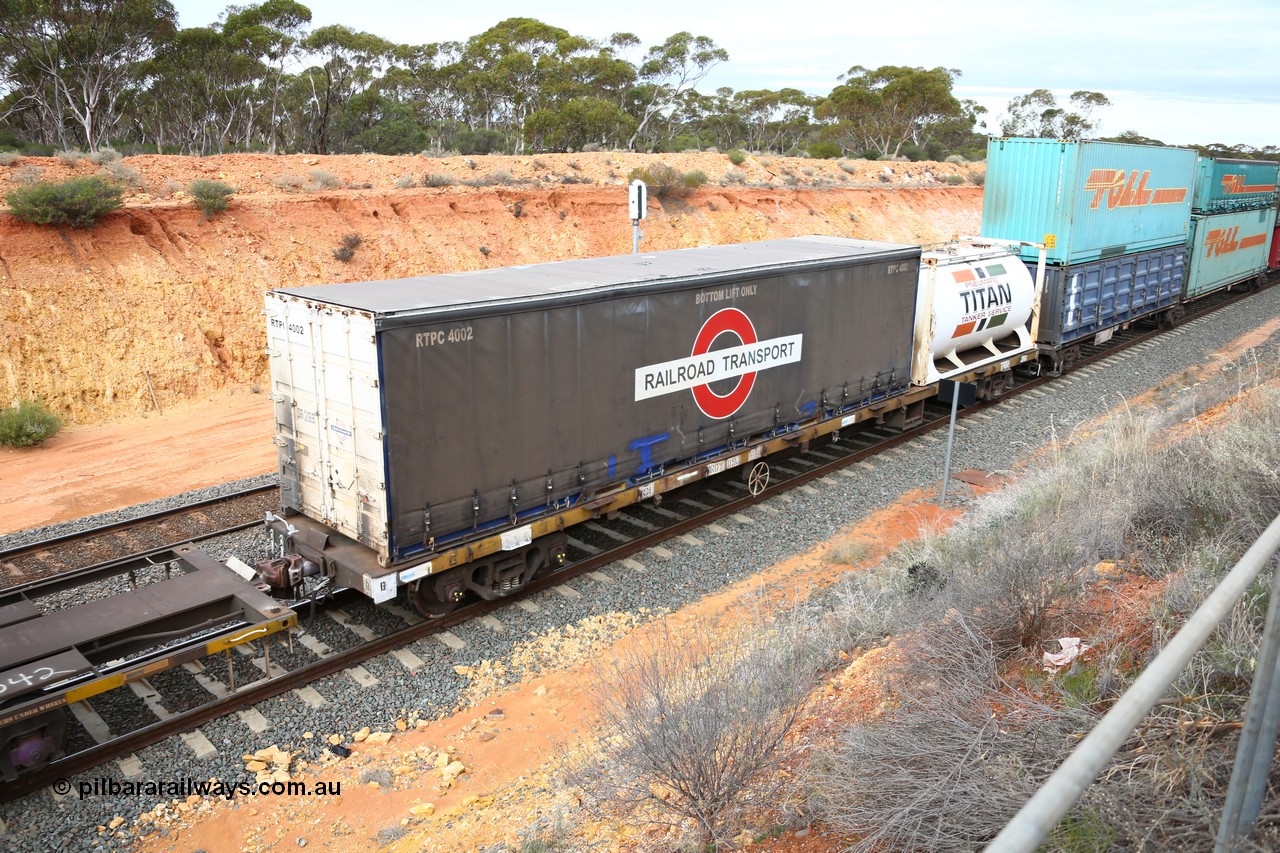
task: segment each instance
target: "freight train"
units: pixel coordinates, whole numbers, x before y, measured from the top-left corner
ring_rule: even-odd
[[[229,626],[213,649],[293,626],[294,613],[253,592],[293,601],[349,586],[382,603],[403,594],[427,617],[442,616],[468,597],[505,598],[565,562],[570,528],[710,478],[740,476],[754,494],[768,483],[770,458],[868,420],[903,429],[921,421],[925,403],[956,382],[974,386],[980,398],[994,399],[1010,387],[1015,370],[1056,373],[1069,368],[1084,347],[1138,321],[1176,323],[1187,302],[1224,287],[1259,286],[1280,263],[1276,224],[1277,163],[1205,159],[1180,149],[1051,140],[991,139],[981,235],[932,248],[818,236],[384,281],[278,289],[265,296],[282,508],[267,517],[271,553],[256,566],[222,566],[187,547],[177,559],[180,571],[218,586],[223,603],[199,619]],[[57,642],[40,640],[39,612],[19,595],[0,596],[0,777],[11,779],[40,767],[60,746],[63,705],[180,662],[174,652],[103,666],[118,651],[147,646],[147,618],[116,628],[104,654],[101,626],[63,610]]]

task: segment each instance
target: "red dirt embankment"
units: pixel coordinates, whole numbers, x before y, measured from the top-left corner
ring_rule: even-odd
[[[648,155],[603,152],[529,157],[315,156],[230,155],[205,158],[136,156],[114,165],[117,174],[133,175],[135,188],[123,208],[87,231],[27,225],[0,213],[0,406],[19,398],[39,398],[74,423],[91,423],[153,411],[152,392],[161,407],[266,380],[261,292],[276,287],[398,277],[630,252],[625,185],[632,169],[664,162],[683,172],[701,170],[709,182],[686,198],[651,199],[642,248],[656,250],[818,233],[904,242],[930,242],[977,230],[981,191],[976,185],[948,186],[945,181],[972,180],[983,172],[980,164],[892,163],[749,157],[737,167],[722,154]],[[96,173],[102,168],[86,159],[24,158],[0,170],[0,194],[32,179],[57,180]],[[238,189],[229,211],[206,221],[183,191],[195,179],[223,180]],[[353,233],[361,241],[345,263],[332,254]]]

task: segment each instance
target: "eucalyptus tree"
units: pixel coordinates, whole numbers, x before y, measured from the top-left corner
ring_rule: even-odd
[[[632,95],[632,104],[636,111],[637,125],[627,143],[628,150],[634,150],[637,140],[644,138],[654,118],[674,106],[682,94],[695,88],[716,65],[729,59],[727,51],[717,46],[713,40],[705,36],[695,36],[685,30],[672,35],[662,44],[651,47],[639,67],[637,83]]]
[[[1007,114],[1001,124],[1002,135],[1009,136],[1078,140],[1088,135],[1101,124],[1093,116],[1097,110],[1110,106],[1110,101],[1103,93],[1084,90],[1074,91],[1069,98],[1069,106],[1060,106],[1052,92],[1046,89],[1038,89],[1012,99],[1007,106]]]
[[[72,135],[88,148],[97,148],[120,121],[119,104],[127,89],[137,83],[140,66],[175,33],[177,15],[169,0],[0,0],[0,56],[8,57],[6,66],[11,82],[31,95],[30,106],[41,113],[40,126],[57,137],[49,140],[68,147]]]
[[[874,70],[855,65],[840,77],[843,81],[817,106],[816,115],[832,121],[831,134],[846,150],[873,152],[882,157],[898,157],[907,141],[927,135],[930,128],[962,114],[962,106],[952,93],[952,85],[960,73],[957,69],[883,66]]]
[[[320,154],[330,153],[336,142],[340,146],[355,130],[346,111],[353,98],[374,86],[393,54],[395,46],[382,38],[341,25],[330,25],[312,31],[302,42],[302,47],[322,60],[321,64],[310,67],[300,75],[305,87],[310,90],[306,119],[307,147]]]
[[[221,29],[223,34],[233,43],[241,54],[256,58],[260,72],[255,99],[248,102],[251,113],[246,130],[251,131],[260,124],[252,114],[254,105],[260,101],[270,114],[263,135],[268,149],[274,154],[278,148],[281,96],[285,83],[285,66],[301,57],[301,45],[312,16],[311,9],[293,0],[268,0],[260,4],[229,8]],[[246,148],[251,142],[246,136],[244,143]]]

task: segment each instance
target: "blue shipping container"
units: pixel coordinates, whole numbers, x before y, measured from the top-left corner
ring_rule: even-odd
[[[1053,244],[1046,253],[1049,263],[1072,264],[1186,243],[1197,157],[1193,150],[1087,141],[1073,142],[1043,139],[993,138],[989,140],[981,234],[986,237]],[[1027,261],[1036,258],[1035,249],[1024,249],[1022,255]]]
[[[1216,213],[1272,206],[1276,200],[1277,180],[1280,175],[1280,162],[1231,159],[1220,159],[1201,157],[1198,162],[1196,183],[1192,210],[1205,213]]]
[[[1268,264],[1268,251],[1276,220],[1276,208],[1259,209],[1205,216],[1193,216],[1192,221],[1192,235],[1185,279],[1184,297],[1193,299],[1235,283],[1253,279],[1266,271]]]
[[[1037,341],[1043,348],[1056,349],[1076,343],[1110,329],[1176,305],[1181,298],[1186,250],[1184,244],[1073,265],[1047,266]]]

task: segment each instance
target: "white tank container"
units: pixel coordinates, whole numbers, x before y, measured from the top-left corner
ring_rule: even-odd
[[[966,375],[995,362],[1019,363],[1035,352],[1034,337],[1028,329],[1037,297],[1035,282],[1027,266],[1015,252],[1000,246],[971,240],[952,243],[923,251],[917,294],[912,383],[924,386],[946,378],[963,382]]]

